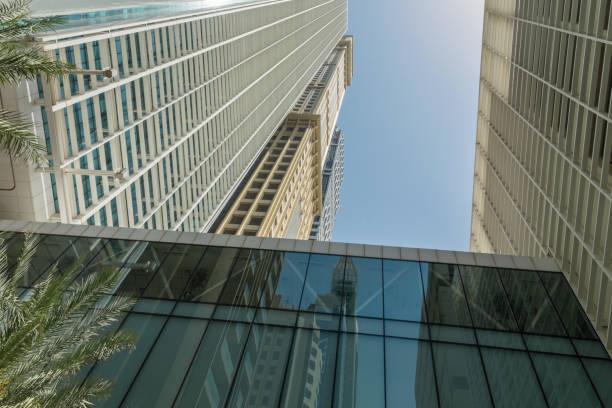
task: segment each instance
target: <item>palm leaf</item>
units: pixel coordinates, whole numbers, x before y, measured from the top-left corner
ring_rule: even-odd
[[[18,113],[0,109],[0,148],[7,152],[10,156],[23,159],[29,162],[41,165],[47,161],[47,150],[46,146],[42,144],[32,130],[34,124],[22,115]]]

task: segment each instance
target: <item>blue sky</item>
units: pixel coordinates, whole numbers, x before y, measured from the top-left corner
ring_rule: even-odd
[[[334,241],[444,249],[467,250],[469,245],[474,155],[483,12],[483,0],[381,0],[375,1],[349,0],[349,32],[355,36],[355,72],[352,85],[345,96],[338,124],[345,132],[344,181],[333,236]]]

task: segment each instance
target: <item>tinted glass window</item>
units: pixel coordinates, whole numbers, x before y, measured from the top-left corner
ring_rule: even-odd
[[[191,278],[182,296],[183,299],[193,301],[213,303],[217,301],[232,268],[238,250],[234,248],[209,247],[205,252],[203,257],[197,269]]]
[[[384,305],[385,317],[389,319],[420,321],[426,321],[426,315],[421,280],[418,263],[392,260],[385,260],[383,262],[384,290]]]
[[[430,322],[446,324],[463,325],[471,325],[469,314],[458,266],[446,264],[435,264],[421,263],[421,268],[423,280],[425,288],[425,295],[429,320]]]
[[[352,315],[382,318],[382,262],[380,259],[348,257],[346,263],[345,270],[343,312],[348,315]]]
[[[345,257],[335,256],[312,254],[310,258],[300,309],[304,310],[319,311],[329,313],[340,313],[343,291],[344,269]]]
[[[305,278],[309,255],[302,253],[290,253],[281,253],[277,260],[278,264],[270,271],[267,284],[269,290],[264,291],[260,301],[260,306],[272,308],[297,310],[299,306]]]

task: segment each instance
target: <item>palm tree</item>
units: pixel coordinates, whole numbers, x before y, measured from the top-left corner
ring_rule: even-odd
[[[33,34],[52,29],[63,22],[61,18],[49,17],[34,19],[29,18],[29,8],[30,0],[0,0],[0,85],[16,84],[25,79],[33,79],[42,74],[51,77],[72,72],[72,67],[65,63],[51,59],[42,52],[41,48],[31,41]],[[47,162],[47,149],[38,139],[32,130],[32,124],[30,120],[16,112],[0,109],[0,147],[12,157],[17,157],[35,164],[43,164]]]
[[[100,400],[109,395],[112,383],[106,379],[92,378],[80,382],[76,380],[78,373],[98,361],[105,360],[118,351],[133,347],[134,336],[124,330],[114,331],[110,329],[133,303],[132,299],[120,296],[108,297],[119,280],[119,268],[111,268],[76,280],[78,262],[66,271],[60,271],[53,267],[47,277],[26,292],[19,285],[27,275],[31,260],[35,255],[37,240],[33,235],[27,234],[15,267],[9,267],[5,237],[0,238],[0,407],[83,407],[91,404],[92,399]]]

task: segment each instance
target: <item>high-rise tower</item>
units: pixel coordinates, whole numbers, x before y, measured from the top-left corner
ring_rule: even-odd
[[[309,239],[314,218],[323,214],[323,194],[326,190],[322,188],[324,160],[329,151],[337,149],[336,124],[346,89],[350,86],[353,73],[353,36],[346,35],[337,45],[320,67],[296,103],[291,112],[279,128],[241,186],[212,230],[220,233],[304,239]]]
[[[610,46],[611,2],[530,2],[510,0],[487,0],[485,6],[480,91],[478,113],[471,240],[471,251],[554,257],[560,265],[602,337],[612,345],[612,139],[611,132],[612,54]]]
[[[347,0],[297,0],[223,1],[203,1],[133,6],[112,2],[101,11],[99,5],[67,5],[67,24],[57,31],[38,36],[35,40],[51,56],[75,65],[79,72],[56,80],[21,83],[20,87],[2,89],[3,105],[33,117],[39,137],[47,142],[50,158],[48,169],[36,169],[1,159],[0,217],[35,220],[54,220],[70,223],[124,226],[178,230],[203,231],[232,194],[243,174],[252,164],[316,72],[345,33],[347,24]],[[61,13],[61,7],[37,2],[34,16]]]

